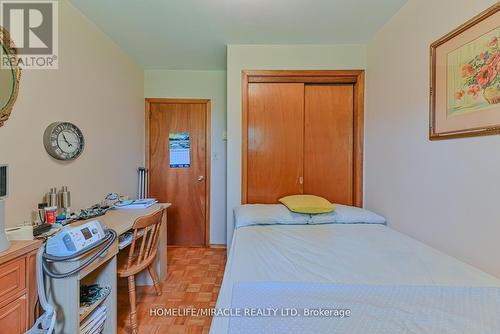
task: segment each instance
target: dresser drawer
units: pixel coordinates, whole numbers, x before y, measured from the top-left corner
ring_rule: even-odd
[[[0,308],[0,325],[1,333],[18,334],[25,333],[26,329],[26,301],[26,295],[24,295],[10,303],[6,306]]]
[[[0,266],[0,304],[1,304],[8,299],[22,292],[26,287],[26,266],[25,259],[26,258],[22,257],[6,263]]]

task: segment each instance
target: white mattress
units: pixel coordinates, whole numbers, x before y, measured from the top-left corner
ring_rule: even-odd
[[[250,282],[302,282],[383,285],[449,286],[464,287],[500,287],[500,280],[460,261],[442,253],[383,225],[363,224],[329,224],[327,225],[285,225],[255,226],[240,228],[235,231],[232,247],[229,254],[224,277],[217,304],[217,308],[231,308],[231,303],[234,283]],[[221,334],[228,333],[229,317],[214,317],[210,334]]]

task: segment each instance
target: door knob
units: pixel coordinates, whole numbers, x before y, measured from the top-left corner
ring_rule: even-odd
[[[200,182],[204,181],[205,177],[203,176],[198,176],[198,181]]]

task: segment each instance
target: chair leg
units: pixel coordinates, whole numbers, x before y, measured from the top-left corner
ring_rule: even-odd
[[[135,277],[136,276],[132,275],[128,277],[128,281],[129,295],[131,311],[130,313],[130,317],[131,333],[133,334],[137,334],[137,323],[136,304],[136,300],[135,281]]]
[[[153,265],[149,265],[148,268],[148,270],[152,279],[154,286],[156,292],[159,297],[162,293],[157,274]]]

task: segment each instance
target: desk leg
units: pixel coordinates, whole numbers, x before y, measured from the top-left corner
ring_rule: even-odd
[[[167,279],[167,210],[166,208],[163,217],[163,222],[160,231],[159,241],[158,248],[158,254],[157,258],[159,262],[157,266],[160,282]]]

